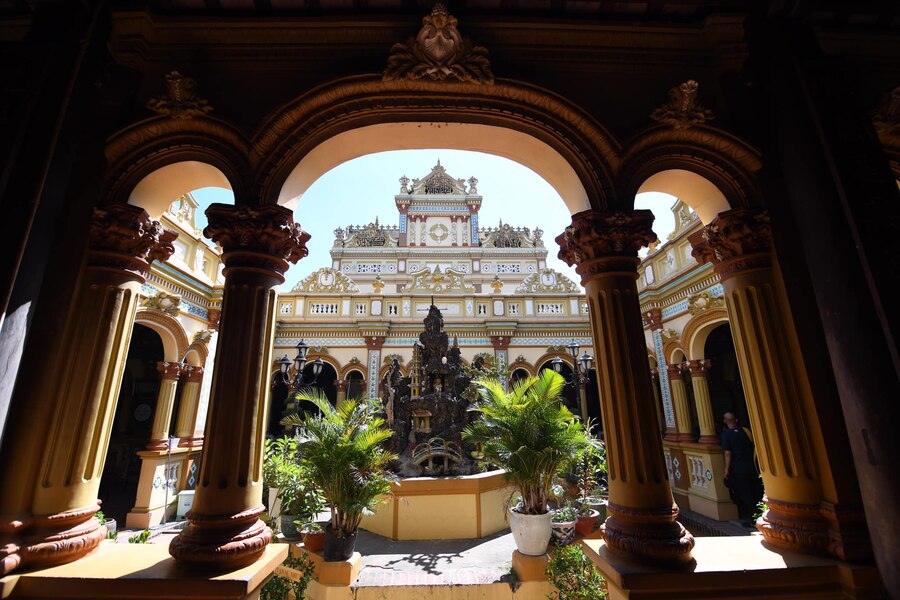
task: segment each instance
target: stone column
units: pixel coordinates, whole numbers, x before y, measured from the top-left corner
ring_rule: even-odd
[[[609,497],[609,516],[600,531],[609,549],[640,560],[667,563],[682,563],[690,560],[694,539],[676,520],[678,513],[669,483],[657,423],[636,283],[639,249],[657,238],[650,228],[654,217],[649,210],[615,213],[588,210],[574,215],[572,223],[556,240],[561,249],[558,256],[570,265],[576,265],[589,301],[599,393],[604,418],[608,461]]]
[[[337,391],[336,398],[336,404],[339,404],[346,400],[349,381],[344,379],[339,379],[334,381],[335,386]]]
[[[267,422],[269,386],[269,367],[272,363],[277,286],[283,282],[286,269],[308,253],[305,244],[309,237],[293,220],[291,211],[274,204],[254,208],[213,204],[206,211],[209,223],[203,234],[222,246],[225,278],[216,362],[213,371],[210,403],[201,462],[201,472],[192,507],[187,516],[188,525],[169,547],[170,554],[180,562],[215,570],[233,569],[250,564],[259,558],[272,538],[272,531],[258,518],[265,508],[262,503],[262,452]]]
[[[664,440],[673,442],[677,440],[677,424],[667,369],[661,367],[659,371],[660,389],[662,396],[662,407],[665,427]],[[663,325],[661,309],[655,308],[644,313],[643,318],[648,323],[653,341],[655,355],[658,365],[667,365],[663,348],[662,333]]]
[[[0,575],[23,565],[33,567],[67,563],[86,555],[106,537],[106,530],[93,515],[100,509],[97,496],[142,282],[153,260],[166,260],[172,253],[176,233],[166,231],[141,208],[128,205],[114,205],[95,209],[90,234],[87,260],[74,296],[63,305],[69,316],[48,361],[56,375],[35,381],[26,387],[27,425],[6,427],[12,447],[16,448],[17,460],[6,462],[0,476],[0,514],[5,515],[0,526]]]
[[[756,451],[765,486],[768,508],[757,524],[768,542],[781,547],[825,553],[828,546],[827,523],[819,514],[822,491],[815,457],[801,403],[801,397],[810,394],[789,311],[782,303],[782,297],[774,274],[769,220],[766,214],[745,209],[736,209],[722,213],[710,224],[690,237],[694,256],[700,263],[713,262],[725,289],[725,299],[750,416]]]
[[[676,424],[676,430],[675,441],[682,442],[691,442],[695,441],[692,429],[686,388],[683,377],[683,369],[681,364],[666,366],[667,371],[674,408]]]
[[[381,353],[385,339],[384,335],[366,336],[366,342],[368,350],[367,355],[367,383],[365,389],[369,398],[374,398],[379,397]]]
[[[165,450],[169,448],[170,425],[178,381],[185,365],[181,363],[159,362],[157,368],[161,378],[154,417],[151,429],[150,441],[147,446],[147,450]]]
[[[715,420],[712,408],[708,385],[707,373],[712,364],[708,358],[689,361],[689,367],[691,375],[700,431],[699,443],[719,445],[720,441],[715,430]]]
[[[179,438],[179,447],[194,447],[202,444],[203,436],[197,436],[197,417],[203,377],[205,372],[204,368],[200,366],[185,366],[185,372],[181,402],[176,421],[175,436]]]
[[[499,368],[506,368],[508,365],[508,350],[510,342],[510,335],[491,335],[490,339],[494,350],[495,365]],[[506,391],[509,386],[509,378],[507,377],[501,379],[501,384]]]

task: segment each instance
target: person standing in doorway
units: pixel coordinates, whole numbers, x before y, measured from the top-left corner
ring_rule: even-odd
[[[737,416],[731,412],[726,412],[723,416],[723,420],[726,427],[722,432],[721,439],[725,462],[725,483],[731,492],[733,501],[737,504],[739,517],[744,525],[753,526],[752,518],[756,510],[756,506],[762,497],[759,476],[754,459],[754,445],[747,429],[739,426]]]

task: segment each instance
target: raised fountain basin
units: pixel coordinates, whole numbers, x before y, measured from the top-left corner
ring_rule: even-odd
[[[364,517],[361,526],[368,531],[396,540],[476,539],[493,534],[508,527],[506,516],[510,498],[515,492],[515,488],[505,480],[505,471],[493,471],[469,476],[433,478],[429,477],[407,478],[392,487],[393,495],[387,498],[376,510],[375,514]]]

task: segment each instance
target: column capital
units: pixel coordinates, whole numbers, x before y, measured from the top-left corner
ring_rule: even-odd
[[[160,361],[157,364],[157,371],[161,374],[161,379],[166,380],[177,381],[182,373],[186,371],[187,366],[182,363]]]
[[[668,376],[670,381],[675,380],[683,381],[684,377],[684,369],[682,364],[670,364],[666,366]]]
[[[738,273],[753,269],[771,266],[771,228],[767,213],[748,209],[735,209],[720,214],[711,223],[688,238],[693,248],[692,254],[699,263],[713,262],[720,277],[724,280]]]
[[[88,264],[90,268],[97,270],[125,272],[143,281],[153,260],[166,261],[174,252],[174,240],[179,236],[176,232],[165,230],[158,221],[151,220],[147,212],[141,208],[133,205],[115,204],[94,208],[89,237]]]
[[[184,378],[186,382],[191,382],[198,383],[202,382],[205,370],[203,366],[195,366],[185,365],[183,370]]]
[[[221,308],[208,308],[208,315],[209,329],[214,330],[218,330],[220,317],[221,317]]]
[[[368,349],[373,350],[381,350],[384,344],[385,340],[385,336],[368,336],[365,338]]]
[[[709,359],[698,359],[689,361],[688,368],[692,378],[701,377],[707,377],[707,372],[712,366],[712,361]]]
[[[270,272],[283,282],[283,276],[290,263],[295,263],[308,254],[306,243],[311,236],[296,223],[290,210],[277,205],[269,205],[254,207],[213,204],[206,211],[209,223],[203,234],[223,247],[222,257],[226,271],[235,269]]]
[[[338,379],[333,382],[338,392],[347,390],[349,383],[349,381],[345,379]]]
[[[661,310],[657,308],[654,308],[642,314],[646,324],[647,322],[651,331],[660,330],[663,328],[663,319]]]
[[[491,336],[490,339],[494,350],[504,350],[508,349],[510,342],[511,338],[508,336]]]
[[[569,265],[576,266],[576,270],[582,278],[582,283],[605,274],[626,272],[637,277],[638,250],[658,238],[651,228],[654,218],[650,210],[637,210],[629,212],[612,212],[589,210],[573,215],[572,224],[554,240],[560,245],[558,257]]]

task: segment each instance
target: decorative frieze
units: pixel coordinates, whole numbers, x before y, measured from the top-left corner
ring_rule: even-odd
[[[145,307],[163,312],[172,316],[177,316],[180,312],[182,300],[180,296],[176,294],[171,294],[162,290],[158,290],[154,295],[149,297],[142,303]]]
[[[545,268],[526,277],[522,283],[515,290],[517,294],[526,294],[531,293],[535,294],[550,293],[580,293],[577,285],[565,276],[550,268]]]
[[[299,282],[292,288],[291,292],[322,293],[342,294],[359,293],[359,288],[351,279],[341,272],[333,268],[325,267],[314,272]]]

